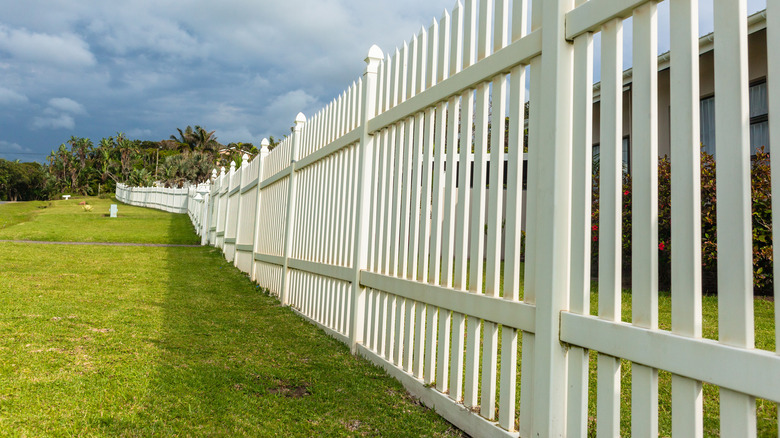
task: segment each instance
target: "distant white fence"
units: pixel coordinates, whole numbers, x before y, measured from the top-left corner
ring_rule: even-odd
[[[184,188],[144,187],[129,187],[123,184],[119,183],[116,188],[116,198],[120,201],[132,205],[144,207],[154,208],[174,213],[186,213],[188,210],[188,202],[191,189]]]
[[[589,351],[598,351],[597,436],[620,435],[621,358],[633,363],[630,412],[632,436],[658,436],[658,369],[672,372],[672,430],[675,437],[702,437],[702,381],[720,387],[720,435],[738,437],[756,436],[756,396],[780,403],[780,356],[754,348],[746,55],[746,1],[715,2],[715,63],[719,203],[729,208],[718,208],[719,274],[719,341],[702,339],[700,223],[698,0],[673,0],[671,6],[672,299],[671,332],[658,328],[657,145],[657,1],[638,0],[532,0],[533,14],[526,0],[468,0],[386,57],[375,46],[369,52],[364,76],[308,121],[299,114],[292,134],[270,153],[264,145],[257,159],[214,177],[212,186],[180,192],[117,188],[120,201],[178,211],[186,207],[204,242],[222,248],[227,258],[297,312],[387,371],[447,419],[473,436],[587,436]],[[632,323],[621,323],[621,275],[623,20],[633,16],[633,198]],[[593,34],[601,31],[600,190],[598,316],[590,316]],[[780,114],[780,51],[767,51],[770,114]],[[523,109],[529,75],[528,190],[523,192]],[[780,42],[780,2],[767,1],[767,40]],[[450,171],[473,158],[475,181],[486,181],[488,190],[468,190],[467,173]],[[501,165],[486,178],[486,163],[508,161],[504,201]],[[520,260],[522,208],[527,209],[525,263]],[[780,191],[780,166],[773,166],[773,191]],[[780,117],[771,117],[771,134],[780,133]],[[488,129],[502,125],[508,117],[508,140],[503,129]]]

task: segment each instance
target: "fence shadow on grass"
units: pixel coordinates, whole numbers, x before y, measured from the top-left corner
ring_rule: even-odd
[[[158,356],[150,377],[149,404],[144,414],[149,429],[159,432],[230,435],[236,434],[293,436],[374,434],[379,433],[390,436],[460,435],[451,425],[409,397],[399,383],[389,377],[381,370],[350,354],[347,347],[297,317],[274,298],[265,295],[246,276],[224,260],[220,251],[210,247],[195,248],[167,248],[168,287],[161,297],[163,321],[158,338]]]

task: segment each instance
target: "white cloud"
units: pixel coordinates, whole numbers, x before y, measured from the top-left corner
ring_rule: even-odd
[[[24,95],[8,88],[0,87],[0,105],[5,105],[22,104],[28,102],[28,98]]]
[[[238,119],[247,117],[247,114],[245,110],[236,106],[225,103],[221,103],[208,115],[206,117],[206,122],[214,124],[221,124],[221,125],[233,123]]]
[[[83,105],[69,98],[61,97],[63,98],[53,98],[48,101],[49,105],[52,109],[75,114],[86,114],[86,111]]]
[[[276,126],[282,125],[293,126],[296,115],[300,112],[304,112],[304,114],[319,106],[319,102],[317,98],[309,94],[304,89],[296,89],[288,92],[274,98],[266,107],[263,112],[263,118],[271,121],[276,122]],[[289,132],[283,132],[280,134],[286,134]]]
[[[215,135],[217,135],[219,143],[226,144],[233,142],[241,142],[245,143],[250,142],[256,145],[260,144],[260,138],[251,133],[249,129],[245,126],[239,126],[232,129],[220,129],[216,131]]]
[[[31,32],[24,29],[14,29],[0,25],[0,49],[9,53],[14,57],[21,60],[48,65],[52,64],[62,67],[86,67],[96,65],[96,60],[86,42],[74,34],[66,33],[59,35]]]
[[[127,131],[127,135],[132,138],[147,138],[151,136],[153,131],[149,129],[135,128]]]
[[[16,142],[0,140],[0,158],[11,160],[19,159],[21,161],[31,161],[37,159],[41,161],[44,161],[46,153],[39,151],[35,151],[29,147],[23,146]]]
[[[186,59],[193,58],[200,56],[197,39],[180,26],[176,20],[180,17],[173,17],[167,18],[155,15],[154,11],[136,10],[130,11],[130,14],[138,14],[137,18],[117,20],[112,22],[106,22],[102,17],[92,22],[90,29],[101,38],[96,42],[101,46],[106,48],[118,55],[126,55],[134,51],[158,53]]]
[[[0,140],[0,152],[31,152],[31,150],[23,147],[17,143]]]
[[[98,0],[26,0],[0,2],[0,126],[21,126],[34,129],[13,129],[6,140],[42,148],[61,143],[64,129],[79,129],[73,134],[97,139],[123,129],[135,138],[165,138],[178,128],[198,124],[217,132],[220,142],[251,141],[257,144],[262,137],[287,135],[298,111],[310,117],[349,86],[363,72],[365,55],[373,43],[389,54],[453,5],[456,0],[381,0],[367,1],[329,0],[298,0],[292,9],[290,3],[271,0],[225,0],[218,2],[203,0],[125,0],[117,2]],[[659,4],[659,47],[668,46],[668,2]],[[701,30],[711,29],[713,0],[701,0]],[[766,7],[767,0],[747,0],[749,12]],[[628,23],[625,32],[626,46],[631,48]],[[630,52],[623,58],[630,62]]]
[[[42,117],[34,117],[32,124],[33,128],[38,129],[50,128],[55,129],[62,129],[73,130],[75,127],[75,121],[73,117],[67,114],[62,114],[58,116]]]
[[[75,127],[75,115],[86,115],[87,113],[83,105],[70,98],[63,97],[53,98],[48,101],[48,106],[43,111],[43,115],[32,118],[32,127],[35,129],[47,129],[45,128],[73,130]]]

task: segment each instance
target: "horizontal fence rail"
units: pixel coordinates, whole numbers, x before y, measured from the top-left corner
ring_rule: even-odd
[[[753,307],[747,52],[748,20],[745,0],[715,3],[714,80],[718,154],[717,200],[728,207],[717,209],[719,253],[718,340],[703,339],[702,286],[698,0],[671,0],[669,121],[671,172],[671,242],[659,241],[659,34],[657,0],[466,0],[386,55],[376,45],[369,50],[364,75],[309,120],[299,113],[292,134],[270,151],[264,139],[259,155],[213,172],[209,183],[182,189],[116,187],[118,201],[189,215],[203,243],[221,248],[226,258],[280,301],[401,381],[415,395],[461,429],[474,436],[659,436],[659,417],[668,416],[674,436],[703,437],[703,386],[715,385],[721,436],[757,436],[756,398],[780,403],[780,355],[756,349]],[[671,246],[671,327],[659,328],[659,247]],[[769,113],[780,113],[780,55],[769,49],[766,54]],[[623,62],[624,21],[632,17],[631,99],[625,101]],[[763,15],[768,41],[780,39],[780,4],[770,0]],[[671,373],[671,412],[659,412],[659,372]],[[631,319],[622,316],[625,254],[630,254]],[[632,137],[631,187],[624,188],[623,137],[628,128]],[[598,116],[594,111],[594,35],[601,34]],[[623,203],[631,192],[631,247],[624,253]],[[631,372],[629,404],[621,387],[628,366]],[[780,190],[779,166],[773,166],[772,191]],[[780,117],[769,118],[770,134],[780,132]],[[599,144],[598,168],[594,167],[593,139]],[[773,319],[778,341],[778,304]]]

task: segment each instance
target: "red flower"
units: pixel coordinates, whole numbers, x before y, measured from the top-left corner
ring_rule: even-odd
[[[629,195],[629,191],[627,190],[626,189],[623,193],[624,197],[625,196]]]
[[[598,225],[593,225],[592,227],[592,231],[597,231],[598,229]]]
[[[664,251],[665,249],[665,244],[664,242],[660,242],[658,246],[659,248],[659,250]]]
[[[592,239],[594,242],[598,241],[598,236],[596,236],[594,235]]]

